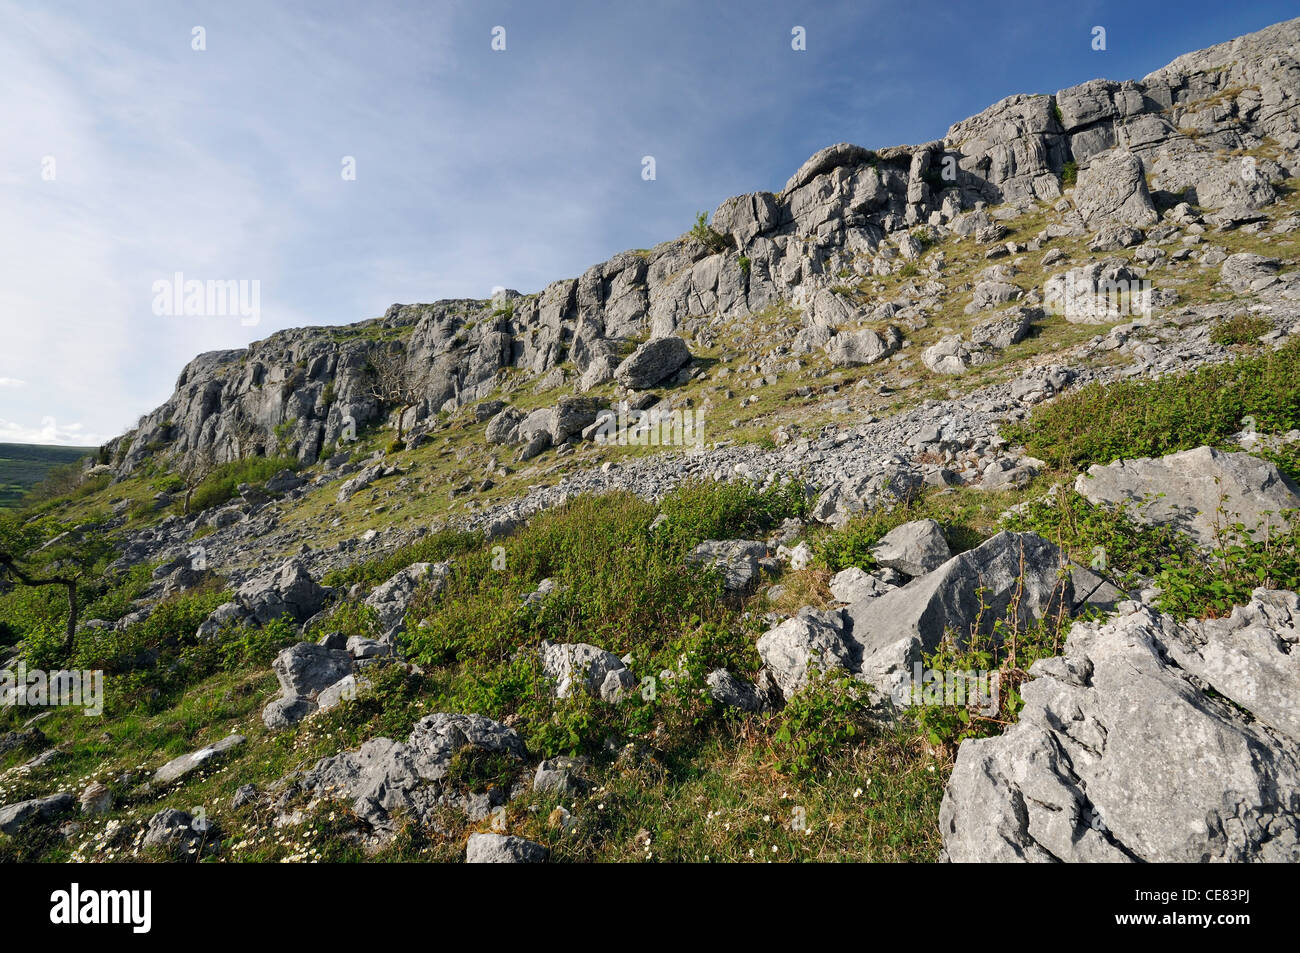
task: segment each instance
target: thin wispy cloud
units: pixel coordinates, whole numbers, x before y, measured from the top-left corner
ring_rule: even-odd
[[[938,138],[955,121],[1012,92],[1047,91],[1096,76],[1139,76],[1176,55],[1289,16],[1288,4],[1261,4],[1249,13],[1193,2],[1175,18],[1113,2],[1081,6],[1067,15],[1026,2],[984,4],[979,17],[931,16],[887,3],[562,3],[207,3],[0,2],[0,222],[0,435],[7,439],[86,444],[120,433],[168,396],[183,365],[201,351],[242,346],[284,327],[352,322],[376,315],[392,303],[487,296],[495,285],[532,292],[627,248],[646,247],[686,231],[695,214],[738,192],[779,188],[803,159],[821,146],[845,140],[876,146]],[[152,285],[179,272],[194,279],[259,281],[261,323],[245,327],[237,316],[182,317],[154,314]],[[1110,54],[1094,55],[1086,42],[1093,23],[1109,23]],[[790,49],[790,30],[806,27],[807,51]],[[507,50],[491,50],[492,28],[506,27]],[[656,180],[640,177],[645,154],[656,157]],[[341,175],[345,156],[355,161],[355,181]],[[193,49],[194,27],[203,27],[206,49]]]

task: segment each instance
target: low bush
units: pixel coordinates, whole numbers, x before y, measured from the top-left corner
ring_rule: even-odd
[[[1085,467],[1129,458],[1158,456],[1218,442],[1252,425],[1260,433],[1284,432],[1300,427],[1300,343],[1291,343],[1276,351],[1199,368],[1191,373],[1148,381],[1121,381],[1091,384],[1036,408],[1028,420],[1005,430],[1005,438],[1023,444],[1032,454],[1063,467]]]

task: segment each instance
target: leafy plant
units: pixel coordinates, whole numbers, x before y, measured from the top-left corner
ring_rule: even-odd
[[[1276,351],[1199,368],[1189,373],[1150,381],[1121,380],[1107,384],[1094,383],[1037,407],[1026,422],[1005,429],[1004,437],[1024,445],[1037,456],[1065,467],[1080,467],[1136,457],[1159,456],[1221,441],[1252,422],[1259,433],[1285,432],[1300,427],[1300,344],[1293,342]]]
[[[791,698],[778,717],[778,726],[772,737],[772,747],[777,759],[777,770],[798,777],[808,777],[814,774],[832,757],[867,732],[871,707],[868,687],[843,669],[814,673],[805,686]]]
[[[708,213],[703,211],[698,213],[695,225],[690,229],[689,236],[705,245],[711,252],[718,253],[727,247],[727,238],[708,225]]]
[[[1272,329],[1271,323],[1264,318],[1247,314],[1240,314],[1217,324],[1212,331],[1210,336],[1211,342],[1225,346],[1256,344],[1259,337]]]

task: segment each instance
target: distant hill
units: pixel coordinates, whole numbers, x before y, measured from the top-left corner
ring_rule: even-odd
[[[55,467],[74,462],[97,450],[92,447],[72,447],[0,443],[0,508],[13,507],[30,488],[36,485]]]

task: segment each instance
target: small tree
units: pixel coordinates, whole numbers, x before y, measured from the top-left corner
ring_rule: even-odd
[[[398,408],[397,441],[402,442],[404,433],[404,420],[406,412],[420,401],[422,394],[407,373],[405,352],[399,348],[376,345],[369,350],[366,364],[368,375],[367,394],[379,402],[381,411],[386,406]]]
[[[220,466],[217,444],[210,443],[202,447],[194,448],[182,457],[175,469],[185,488],[183,514],[189,516],[193,493]],[[265,436],[253,419],[239,409],[227,416],[225,431],[225,445],[229,451],[228,457],[233,460],[252,455],[248,451],[259,447],[259,441]]]
[[[80,605],[79,587],[84,578],[95,570],[101,560],[112,552],[112,547],[101,534],[77,534],[60,526],[53,526],[54,534],[48,541],[42,541],[42,534],[30,523],[21,523],[13,515],[6,515],[0,522],[0,574],[17,584],[31,587],[60,586],[66,590],[68,612],[63,652],[70,657],[74,649]]]

